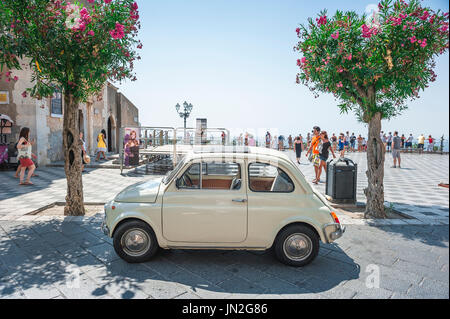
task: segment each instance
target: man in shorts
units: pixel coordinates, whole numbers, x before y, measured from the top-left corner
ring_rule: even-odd
[[[321,131],[320,127],[316,126],[313,129],[313,136],[311,140],[311,144],[306,154],[307,159],[308,155],[312,152],[313,156],[312,157],[312,162],[314,166],[316,178],[313,181],[314,184],[318,184],[320,176],[319,174],[320,172],[320,159],[319,155],[320,153],[318,148],[321,141],[320,133]]]
[[[425,141],[425,137],[424,134],[421,134],[418,138],[418,148],[419,154],[422,154],[424,150]]]
[[[394,132],[394,136],[392,140],[392,153],[394,164],[393,168],[397,168],[397,159],[398,161],[398,168],[401,168],[401,158],[400,154],[401,150],[401,139],[398,135],[398,131]]]
[[[410,134],[410,135],[406,141],[406,144],[405,145],[407,150],[412,151],[413,141],[414,139],[413,134]]]

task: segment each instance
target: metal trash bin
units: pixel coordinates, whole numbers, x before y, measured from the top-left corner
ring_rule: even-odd
[[[338,203],[356,203],[357,175],[357,164],[350,159],[346,158],[340,158],[329,161],[327,166],[326,187],[326,195],[330,196],[332,201]]]

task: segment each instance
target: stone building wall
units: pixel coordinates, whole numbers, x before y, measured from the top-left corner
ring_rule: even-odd
[[[63,128],[63,115],[54,115],[51,111],[51,97],[40,100],[29,97],[23,97],[21,93],[31,86],[31,71],[26,70],[13,70],[13,76],[18,76],[19,80],[10,82],[0,79],[0,91],[7,91],[9,95],[9,104],[0,104],[0,113],[8,115],[14,122],[12,133],[8,135],[8,142],[15,143],[18,139],[21,127],[29,127],[31,131],[31,139],[35,139],[36,143],[33,147],[33,151],[38,157],[38,164],[43,165],[64,159],[62,134]],[[87,149],[90,155],[94,156],[97,148],[97,137],[103,129],[107,132],[109,149],[113,153],[119,152],[119,138],[120,126],[135,124],[130,119],[138,118],[138,109],[111,84],[106,83],[101,95],[101,99],[93,98],[86,103],[80,104],[79,109],[80,119],[79,124],[80,131],[84,132]],[[121,124],[121,116],[126,120],[125,125]]]

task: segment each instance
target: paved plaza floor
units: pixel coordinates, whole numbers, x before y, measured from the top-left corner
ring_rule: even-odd
[[[449,224],[449,190],[438,186],[442,182],[449,183],[449,155],[427,154],[402,154],[402,168],[392,168],[393,164],[392,156],[389,152],[386,156],[384,184],[386,205],[388,208],[392,204],[395,209],[415,219],[411,220],[403,220],[404,223],[408,222],[416,224]],[[349,153],[345,156],[358,164],[357,189],[357,201],[363,203],[367,202],[364,194],[364,190],[367,186],[367,161],[365,153]],[[299,168],[310,183],[315,177],[314,168],[304,155],[299,166]],[[323,194],[325,194],[326,178],[325,172],[322,172],[321,183],[314,186]],[[295,161],[295,152],[288,152],[291,159]]]
[[[184,250],[160,251],[154,260],[143,264],[131,265],[124,262],[114,252],[111,239],[104,236],[100,229],[101,214],[91,217],[68,217],[24,216],[29,212],[58,201],[64,201],[66,183],[63,170],[58,168],[39,168],[34,187],[20,188],[12,172],[0,172],[0,298],[166,298],[211,298],[216,299],[239,298],[395,298],[449,298],[449,256],[448,189],[439,189],[436,184],[448,181],[448,156],[432,155],[404,155],[404,169],[391,169],[388,162],[386,166],[386,201],[394,203],[396,209],[408,210],[415,220],[395,220],[375,222],[342,218],[347,227],[345,235],[333,244],[322,244],[318,258],[309,266],[302,268],[288,267],[277,262],[270,252],[260,253],[237,251],[195,251]],[[133,170],[121,177],[117,170],[95,169],[84,175],[85,198],[87,202],[105,202],[126,186],[155,176],[136,175]],[[351,158],[359,163],[358,200],[364,202],[362,190],[365,186],[364,170],[365,154],[350,154]],[[308,179],[312,180],[313,167],[304,160],[300,168]],[[317,188],[323,192],[324,183]]]

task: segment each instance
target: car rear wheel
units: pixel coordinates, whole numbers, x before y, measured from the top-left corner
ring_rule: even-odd
[[[292,225],[281,231],[277,237],[275,244],[274,250],[276,258],[281,262],[289,266],[302,267],[312,262],[317,257],[319,250],[319,238],[315,231],[304,225]]]
[[[116,252],[121,258],[130,263],[140,263],[148,261],[155,255],[159,247],[153,230],[145,223],[141,221],[134,220],[123,223],[118,228],[115,232],[113,240],[114,248]]]

